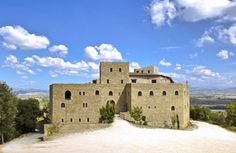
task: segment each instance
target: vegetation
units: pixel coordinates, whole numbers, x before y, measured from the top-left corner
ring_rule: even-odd
[[[38,125],[38,118],[43,118],[43,123],[45,123],[45,121],[49,122],[49,118],[47,117],[43,117],[46,107],[40,111],[39,102],[37,99],[18,99],[11,89],[6,83],[2,82],[0,82],[0,137],[0,143],[5,143],[3,142],[8,141],[24,133],[31,132],[35,131],[36,125],[37,123]],[[43,126],[43,124],[40,125]]]
[[[190,118],[197,120],[206,121],[210,123],[216,124],[231,130],[236,131],[236,102],[230,102],[229,104],[228,102],[226,109],[226,113],[219,111],[212,111],[208,108],[201,106],[199,106],[195,105],[190,107]]]
[[[142,113],[142,108],[137,106],[138,107],[133,107],[133,109],[129,112],[131,117],[140,124],[147,125],[146,116],[143,116]]]
[[[8,141],[14,138],[16,133],[15,124],[16,108],[16,97],[12,90],[7,84],[0,82],[0,125],[1,143],[4,143],[4,141]]]
[[[100,121],[102,123],[112,123],[115,115],[115,108],[113,104],[111,104],[107,103],[105,107],[103,106],[100,110],[100,116],[101,114]]]
[[[52,136],[59,132],[60,124],[51,124],[53,125],[48,128],[47,129],[47,134],[48,136]]]
[[[37,120],[37,117],[41,115],[42,117],[43,113],[42,115],[39,108],[39,102],[37,99],[33,99],[29,98],[31,99],[23,99],[25,100],[19,99],[17,103],[17,108],[16,123],[16,128],[20,134],[27,133],[27,132],[31,132],[35,131],[36,124]]]

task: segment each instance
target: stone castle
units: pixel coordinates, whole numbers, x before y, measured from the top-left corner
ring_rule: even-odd
[[[159,74],[159,70],[157,66],[153,66],[136,69],[131,74],[129,71],[129,62],[100,62],[100,76],[98,80],[93,80],[92,83],[80,84],[54,84],[50,85],[50,106],[52,118],[52,123],[59,123],[63,126],[64,125],[71,126],[76,125],[76,127],[87,125],[99,125],[100,112],[99,109],[109,103],[114,104],[116,113],[119,113],[122,118],[130,121],[129,112],[134,106],[142,107],[143,115],[146,117],[147,124],[154,127],[168,127],[172,128],[173,124],[173,117],[178,119],[179,128],[183,129],[188,126],[189,120],[189,110],[190,106],[189,101],[189,87],[188,83],[184,84],[176,83],[170,77]]]

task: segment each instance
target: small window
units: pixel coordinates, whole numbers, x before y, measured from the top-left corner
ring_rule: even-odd
[[[131,79],[132,84],[133,83],[136,83],[136,79]]]
[[[61,108],[65,108],[65,103],[61,103]]]
[[[71,117],[70,121],[73,122],[73,119]]]
[[[110,68],[110,72],[114,71],[112,70],[114,69]]]
[[[79,118],[79,122],[81,122],[81,118]]]
[[[141,73],[145,72],[143,71],[142,69]]]
[[[86,102],[85,105],[86,109],[88,106],[88,104]]]
[[[87,118],[87,122],[89,122],[89,118]]]
[[[62,118],[61,120],[63,124],[64,120],[64,119]]]
[[[175,91],[175,94],[176,96],[179,95],[178,91]]]
[[[150,91],[149,95],[152,96],[154,96],[154,92],[152,91]]]
[[[138,96],[142,96],[142,92],[140,90],[138,93]]]
[[[138,73],[139,73],[139,71],[135,71]]]
[[[119,68],[119,72],[122,72],[122,70],[123,69]]]
[[[175,107],[173,106],[171,106],[171,111],[175,111]]]
[[[152,83],[156,83],[158,81],[156,80],[152,80]]]
[[[109,80],[107,80],[107,84],[109,84]]]
[[[162,94],[164,96],[166,96],[166,91],[163,91]]]
[[[150,106],[147,107],[150,109]]]
[[[148,70],[148,73],[150,73],[150,70]]]
[[[109,91],[109,96],[112,96],[113,94],[113,92],[111,91]]]
[[[95,95],[99,95],[99,91],[97,89],[95,92]]]
[[[121,80],[121,84],[123,84],[123,80]]]
[[[79,92],[79,95],[81,95],[81,92]]]
[[[85,103],[83,103],[83,109],[85,107]]]
[[[70,100],[71,98],[71,93],[68,89],[65,93],[65,99]]]
[[[83,95],[85,95],[85,92],[83,92]]]

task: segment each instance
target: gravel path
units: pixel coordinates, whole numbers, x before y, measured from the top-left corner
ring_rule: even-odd
[[[116,118],[112,126],[108,128],[90,132],[71,134],[48,141],[42,142],[37,142],[40,135],[34,134],[30,134],[12,141],[4,145],[1,150],[4,153],[93,153],[97,152],[106,153],[155,153],[167,153],[171,152],[176,153],[236,153],[236,133],[231,132],[217,126],[202,122],[195,122],[198,126],[198,128],[190,131],[163,129],[154,129],[138,128],[119,118]]]

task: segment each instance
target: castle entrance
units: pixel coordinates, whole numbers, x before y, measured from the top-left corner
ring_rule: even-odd
[[[115,113],[118,114],[119,113],[118,106],[117,108],[116,104],[114,100],[109,100],[108,99],[107,104],[114,106],[115,110]]]

